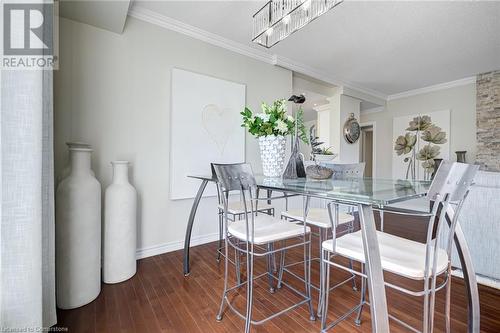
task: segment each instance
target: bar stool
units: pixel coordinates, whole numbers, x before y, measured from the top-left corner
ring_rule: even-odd
[[[255,207],[259,200],[269,200],[269,198],[258,199],[254,194],[257,189],[256,182],[249,164],[214,164],[214,168],[218,178],[224,207],[225,258],[224,287],[220,308],[216,318],[218,321],[222,320],[223,313],[226,305],[239,316],[245,320],[245,333],[249,332],[251,324],[258,325],[304,304],[308,305],[311,320],[315,320],[310,294],[310,262],[309,258],[311,245],[310,228],[304,224],[300,225],[290,223],[266,214],[257,214]],[[300,301],[259,321],[252,320],[253,296],[253,286],[254,280],[267,276],[270,285],[277,279],[269,268],[271,255],[295,247],[304,247],[304,294],[288,284],[282,283],[300,297]],[[228,281],[228,252],[229,246],[246,256],[247,277],[245,281],[230,287]],[[228,193],[239,191],[243,199],[245,215],[243,220],[232,221],[228,220]],[[228,295],[246,285],[246,310],[244,314],[237,310],[232,304]],[[254,257],[268,257],[268,271],[254,277]],[[269,246],[277,242],[284,243],[283,247],[276,248]],[[270,198],[273,200],[288,197],[284,195]],[[248,201],[251,206],[245,206]]]
[[[451,262],[451,252],[459,213],[478,169],[477,165],[472,165],[443,161],[439,168],[428,192],[427,197],[433,204],[430,213],[406,212],[390,212],[400,214],[425,217],[429,218],[426,243],[421,243],[378,231],[377,234],[383,270],[406,279],[423,282],[423,288],[413,288],[419,290],[413,290],[397,285],[385,282],[385,286],[410,295],[424,297],[423,324],[423,333],[433,332],[435,299],[436,292],[446,287],[445,313],[446,317],[446,332],[450,332]],[[321,322],[321,331],[324,332],[333,327],[353,313],[357,311],[356,324],[361,324],[360,317],[364,305],[369,303],[365,300],[367,276],[364,271],[365,258],[361,230],[340,237],[324,241],[322,245],[322,282],[321,289],[323,309],[323,314]],[[358,275],[362,277],[362,287],[360,303],[329,325],[326,325],[326,314],[328,309],[330,266],[334,266]],[[350,268],[332,261],[333,256],[340,256],[360,262],[363,266],[360,273]],[[328,207],[333,231],[337,228],[339,212],[337,205],[329,202]],[[414,332],[419,332],[416,328],[389,314],[390,318]],[[454,210],[453,219],[450,223],[449,228],[445,228],[446,221],[445,214],[450,209]]]
[[[234,201],[228,202],[228,219],[231,221],[241,220],[242,217],[245,213],[245,207],[250,207],[250,201],[244,202],[240,200],[238,201]],[[217,205],[218,212],[219,232],[219,236],[216,261],[219,262],[220,260],[220,256],[225,254],[222,253],[223,249],[222,242],[223,244],[223,225],[224,207],[221,195],[218,187],[218,207]],[[273,216],[275,215],[275,208],[271,205],[266,202],[262,202],[256,207],[256,212],[266,214]]]
[[[322,251],[322,242],[327,239],[327,234],[331,227],[330,217],[327,208],[309,208],[306,220],[306,223],[311,227],[318,228],[319,248],[319,255]],[[362,163],[344,164],[321,163],[322,166],[330,168],[334,171],[333,178],[336,179],[362,178],[364,174],[365,164],[363,161]],[[348,206],[348,213],[339,213],[338,219],[339,225],[343,225],[344,230],[336,233],[338,237],[347,232],[352,232],[354,229],[354,206]],[[304,220],[303,213],[300,209],[290,209],[281,213],[281,217],[292,222],[296,221],[301,222]],[[281,267],[280,276],[282,276],[284,271],[292,275],[296,274],[286,268],[300,263],[293,263],[286,266],[284,262],[286,256],[282,255],[280,267]],[[352,281],[353,288],[356,292],[357,288],[354,273],[348,278],[330,289],[333,289],[347,282]],[[321,295],[319,295],[318,304],[318,316],[321,316]],[[312,285],[311,287],[319,291],[321,286]],[[319,257],[311,259],[321,261]],[[352,269],[352,260],[349,261]],[[281,286],[278,281],[278,288]],[[321,264],[320,269],[321,272]]]
[[[218,203],[217,207],[218,211],[218,219],[219,233],[218,246],[216,252],[216,258],[217,262],[220,262],[220,256],[224,255],[222,243],[223,243],[223,222],[224,208],[221,191],[219,186],[217,186],[217,195]],[[237,218],[239,221],[245,213],[245,207],[250,207],[250,202],[243,203],[240,196],[240,200],[236,201],[228,201],[228,219],[234,222]],[[267,202],[261,202],[256,209],[257,212],[263,213],[274,216],[275,214],[275,208]],[[214,163],[211,163],[212,178],[217,179],[217,176],[214,167]],[[235,258],[236,263],[231,260],[229,261],[236,266],[239,266],[238,259],[240,258]],[[230,199],[227,197],[225,198],[228,200]]]

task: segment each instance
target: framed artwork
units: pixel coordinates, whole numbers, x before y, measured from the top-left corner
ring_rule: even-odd
[[[240,112],[245,108],[246,85],[241,84],[176,68],[172,70],[172,94],[170,127],[171,131],[170,144],[170,198],[173,200],[193,198],[199,186],[199,181],[189,178],[188,175],[207,175],[211,173],[210,163],[237,163],[245,161],[245,131],[241,124]],[[211,196],[216,195],[215,186],[205,189],[204,196]]]
[[[434,167],[435,159],[449,159],[450,155],[450,149],[449,145],[450,135],[450,110],[443,110],[418,114],[414,114],[405,116],[395,117],[393,121],[393,140],[392,169],[393,178],[398,179],[430,180]]]

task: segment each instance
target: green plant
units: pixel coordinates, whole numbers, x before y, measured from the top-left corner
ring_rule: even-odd
[[[313,156],[315,154],[320,154],[322,150],[320,146],[325,143],[320,141],[318,136],[316,136],[315,129],[316,125],[312,125],[309,130],[310,143]]]
[[[308,140],[303,120],[303,110],[299,109],[297,112],[297,119],[287,114],[287,103],[285,99],[275,100],[271,106],[263,102],[261,105],[262,112],[255,114],[247,107],[240,113],[243,118],[243,122],[241,126],[248,129],[249,133],[257,137],[273,135],[278,136],[283,135],[283,136],[295,134],[295,126],[297,126],[298,134],[301,140],[308,144]]]
[[[309,140],[303,118],[304,116],[304,112],[301,106],[297,112],[296,116],[298,135],[301,140],[306,144],[309,144]]]
[[[321,148],[319,153],[316,154],[327,155],[333,155],[333,152],[330,150],[334,147],[325,147]]]

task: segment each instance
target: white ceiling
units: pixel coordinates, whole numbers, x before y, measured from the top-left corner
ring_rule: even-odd
[[[117,33],[122,33],[125,24],[130,3],[131,0],[122,0],[118,1],[108,0],[93,1],[85,0],[61,0],[59,6],[59,12],[60,16],[91,25]]]
[[[265,2],[260,1],[152,1],[135,0],[134,7],[148,9],[160,14],[271,54],[276,54],[312,68],[326,77],[389,95],[455,80],[500,68],[500,2],[445,2],[346,1],[269,50],[253,44],[251,40],[252,16]]]

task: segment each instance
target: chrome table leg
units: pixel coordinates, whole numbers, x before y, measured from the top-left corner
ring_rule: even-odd
[[[189,261],[189,252],[191,236],[192,229],[197,209],[203,193],[209,180],[203,180],[199,188],[196,196],[193,203],[189,217],[185,236],[184,249],[184,257],[183,264],[184,276],[188,276],[190,272]]]
[[[312,241],[311,236],[311,232],[308,234],[306,234],[307,223],[306,223],[309,210],[310,198],[309,196],[303,196],[303,214],[304,236],[304,275],[304,279],[306,295],[308,299],[308,304],[310,316],[310,320],[312,321],[316,319],[312,304],[311,291],[310,279],[311,273],[311,243]],[[306,242],[308,236],[308,244]]]
[[[389,325],[387,304],[383,274],[374,218],[373,210],[370,205],[359,205],[358,207],[362,237],[365,255],[365,266],[367,277],[367,283],[371,307],[372,332],[381,333],[385,333],[389,332]]]

